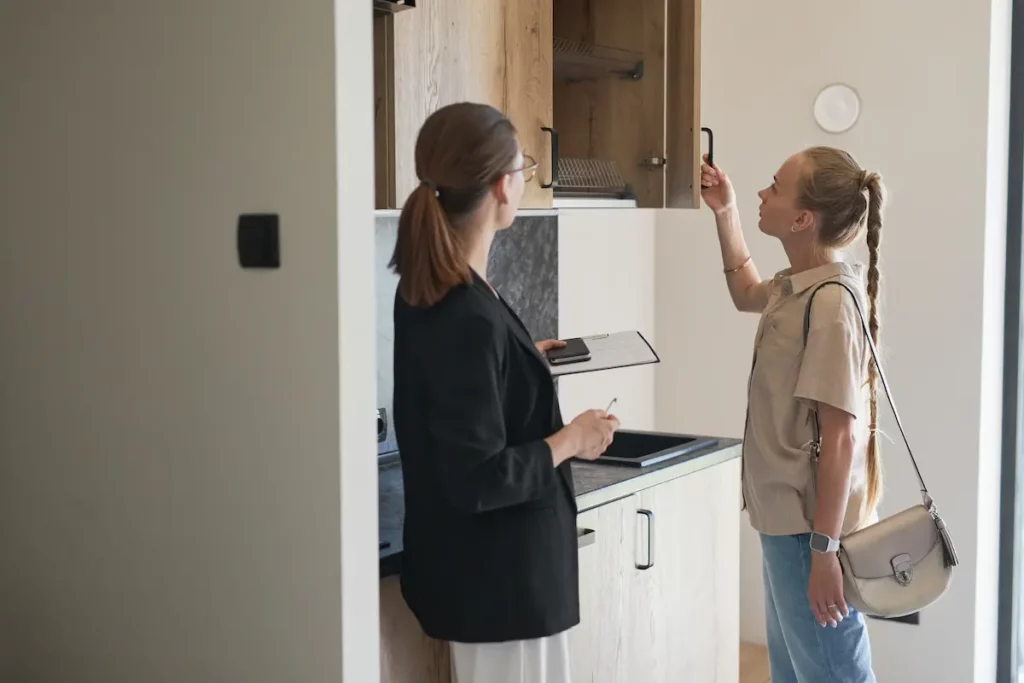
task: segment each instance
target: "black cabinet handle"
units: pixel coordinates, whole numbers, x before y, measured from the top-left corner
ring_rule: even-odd
[[[651,510],[643,509],[638,509],[637,513],[646,517],[648,521],[647,563],[643,564],[635,564],[636,568],[640,570],[646,570],[651,569],[654,565],[654,514]]]
[[[707,127],[702,127],[701,131],[707,134],[708,138],[708,165],[713,167],[714,161],[714,138],[713,131]]]
[[[596,542],[596,530],[585,528],[577,528],[577,535],[578,549],[581,549],[587,546],[592,545]]]
[[[545,189],[554,188],[558,186],[558,160],[559,156],[558,147],[558,133],[553,127],[542,127],[542,130],[550,134],[551,138],[551,181],[548,183],[542,183],[541,187]]]

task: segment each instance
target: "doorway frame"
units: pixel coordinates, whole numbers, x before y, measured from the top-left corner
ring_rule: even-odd
[[[997,676],[998,683],[1017,683],[1018,643],[1021,633],[1020,621],[1024,582],[1020,581],[1024,548],[1017,538],[1024,529],[1024,500],[1017,482],[1024,482],[1022,439],[1024,435],[1024,363],[1021,356],[1024,321],[1022,314],[1022,264],[1024,260],[1024,226],[1021,221],[1024,210],[1024,3],[1017,1],[1012,9],[1010,72],[1010,98],[1007,181],[1007,203],[1003,361],[1002,456],[1000,512],[999,589]]]

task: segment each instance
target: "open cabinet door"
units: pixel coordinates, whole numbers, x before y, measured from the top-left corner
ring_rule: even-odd
[[[701,72],[700,67],[701,45],[701,0],[667,0],[667,33],[668,37],[666,68],[666,152],[667,162],[665,208],[700,208],[700,181],[701,145],[700,102]]]

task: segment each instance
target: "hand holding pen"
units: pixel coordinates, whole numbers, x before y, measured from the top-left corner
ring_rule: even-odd
[[[613,399],[606,410],[592,410],[586,411],[575,418],[570,426],[576,429],[579,436],[579,447],[575,457],[585,460],[595,460],[606,451],[612,442],[614,433],[619,427],[619,420],[608,412],[617,400]]]

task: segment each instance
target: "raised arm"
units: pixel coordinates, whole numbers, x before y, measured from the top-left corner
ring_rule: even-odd
[[[761,279],[753,262],[742,231],[733,188],[728,176],[715,165],[710,167],[706,162],[702,166],[702,198],[715,215],[724,271],[729,292],[734,305],[739,311],[758,313],[764,310],[768,300],[769,283]]]

